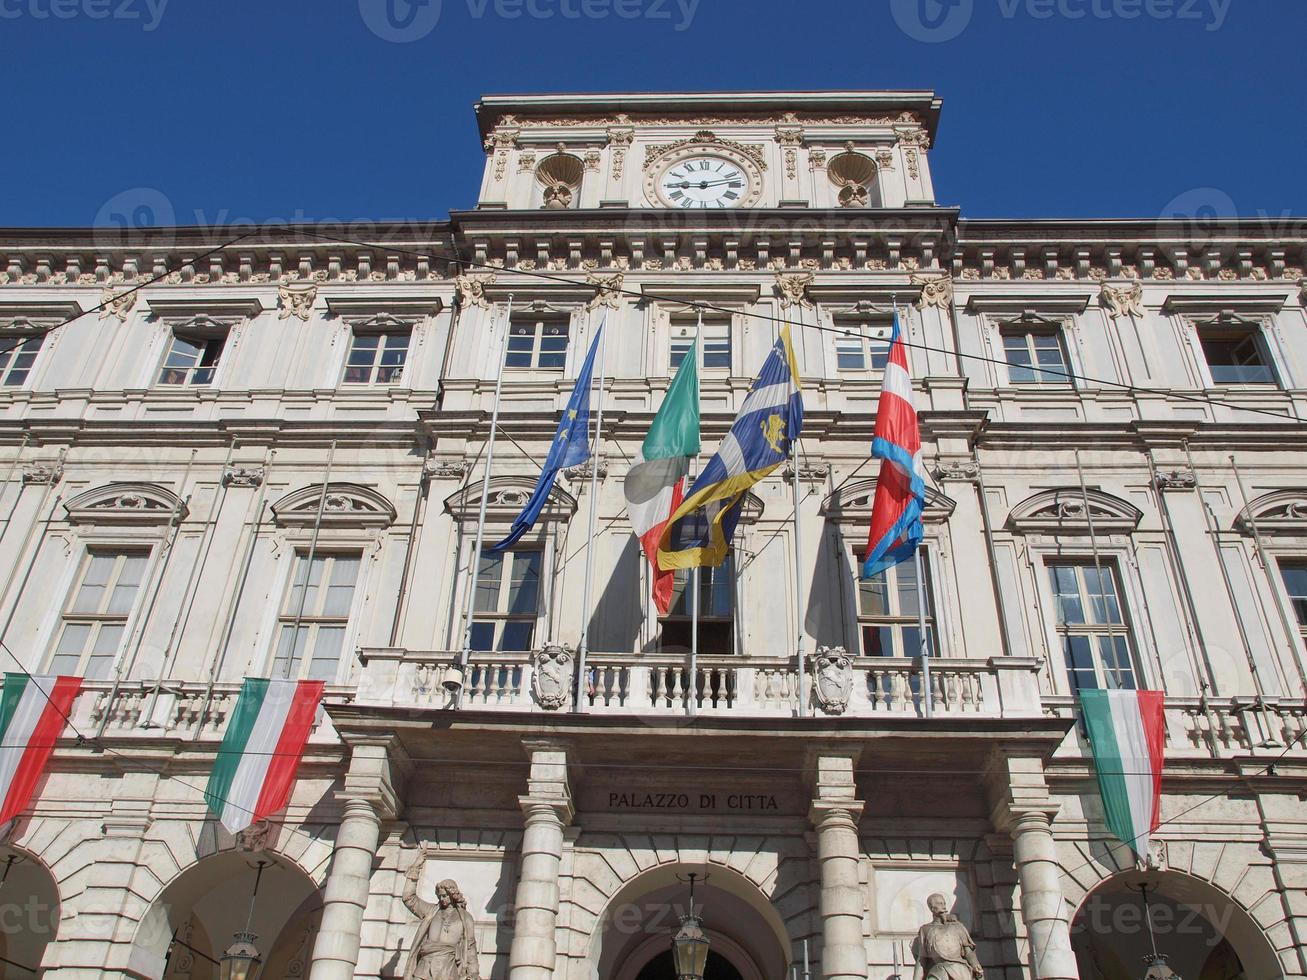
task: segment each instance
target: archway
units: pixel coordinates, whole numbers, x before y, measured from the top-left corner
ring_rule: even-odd
[[[307,970],[307,961],[320,920],[322,904],[319,891],[307,874],[272,852],[227,852],[202,859],[171,882],[153,903],[138,928],[131,955],[132,975],[161,980],[219,980],[219,960],[237,932],[245,929],[258,862],[269,862],[262,871],[251,927],[268,976],[292,976]]]
[[[1283,974],[1275,951],[1255,921],[1228,895],[1198,878],[1172,870],[1163,873],[1130,871],[1108,877],[1085,898],[1072,922],[1072,943],[1082,980],[1114,980],[1139,977],[1143,958],[1151,949],[1140,885],[1146,883],[1158,953],[1167,955],[1171,969],[1186,980],[1270,980]]]
[[[43,863],[27,852],[11,847],[0,847],[0,977],[37,977],[46,948],[55,938],[60,917],[58,890],[55,880]]]
[[[609,901],[594,932],[589,960],[590,976],[607,980],[674,980],[670,954],[670,941],[688,910],[688,886],[678,879],[692,872],[709,877],[696,885],[695,902],[711,945],[705,980],[769,980],[789,973],[790,945],[782,918],[756,885],[739,873],[725,867],[675,864],[649,870],[628,881]]]

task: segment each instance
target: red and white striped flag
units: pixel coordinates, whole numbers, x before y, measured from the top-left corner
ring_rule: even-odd
[[[6,673],[0,703],[0,825],[7,823],[27,808],[38,780],[45,768],[57,740],[63,732],[82,684],[82,678],[62,676],[54,677]]]

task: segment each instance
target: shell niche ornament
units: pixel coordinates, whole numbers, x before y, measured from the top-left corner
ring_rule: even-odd
[[[845,143],[845,151],[832,158],[827,168],[828,177],[839,188],[838,199],[841,208],[866,207],[870,201],[870,187],[877,175],[877,166],[874,160],[867,156],[854,150],[852,143]]]
[[[566,209],[571,207],[581,183],[585,167],[581,159],[565,151],[564,145],[559,144],[556,152],[542,160],[536,170],[537,181],[544,187],[542,198],[544,209]]]

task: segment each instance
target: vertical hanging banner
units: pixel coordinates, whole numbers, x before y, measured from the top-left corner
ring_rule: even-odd
[[[1164,750],[1164,693],[1160,691],[1093,690],[1080,691],[1080,699],[1093,757],[1108,829],[1141,858],[1147,854],[1151,835],[1160,824],[1160,795]]]
[[[299,681],[246,678],[228,726],[204,795],[210,809],[229,832],[235,834],[286,806],[324,688],[323,681]]]
[[[27,808],[38,780],[50,758],[57,740],[67,726],[74,702],[81,689],[82,678],[62,676],[56,677],[6,673],[0,698],[0,825],[7,823]]]

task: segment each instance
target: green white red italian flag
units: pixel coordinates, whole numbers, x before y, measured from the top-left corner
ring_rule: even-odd
[[[1164,747],[1164,695],[1161,691],[1081,690],[1080,697],[1108,829],[1140,857],[1147,855],[1150,837],[1160,824],[1160,794]]]
[[[324,687],[324,682],[246,678],[223,740],[204,795],[210,809],[233,835],[286,806]]]
[[[45,767],[58,739],[67,725],[74,701],[81,689],[82,679],[75,677],[59,677],[6,673],[0,698],[0,825],[7,823],[27,808],[38,780]]]

